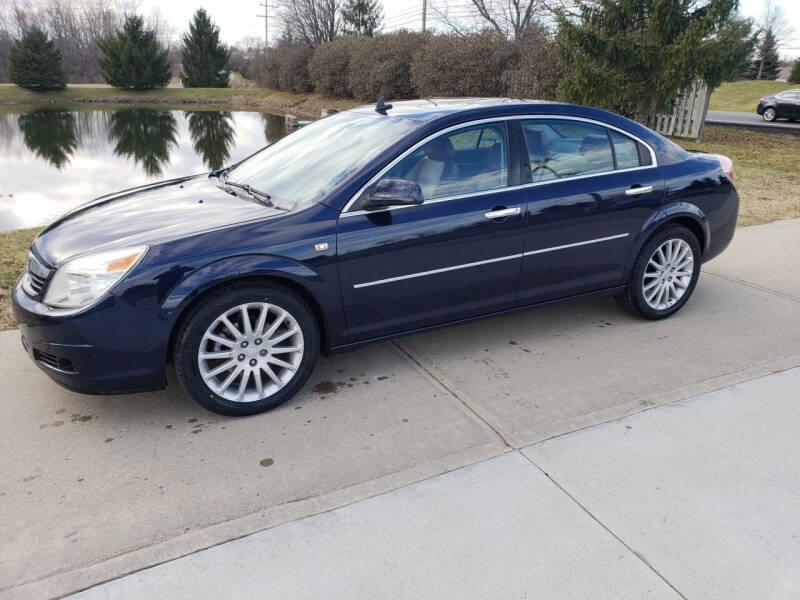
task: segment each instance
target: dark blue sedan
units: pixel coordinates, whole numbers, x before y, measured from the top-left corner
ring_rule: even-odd
[[[667,318],[686,304],[697,282],[701,263],[722,253],[734,235],[739,203],[730,160],[721,156],[690,153],[639,124],[605,111],[573,105],[505,100],[416,100],[362,107],[320,119],[226,170],[141,187],[100,198],[63,216],[40,234],[31,248],[29,265],[12,294],[26,352],[51,378],[69,388],[88,393],[117,393],[165,388],[167,364],[173,362],[180,383],[204,407],[223,414],[244,415],[268,410],[288,400],[308,380],[318,354],[347,350],[371,341],[578,297],[613,294],[624,309],[647,319]]]

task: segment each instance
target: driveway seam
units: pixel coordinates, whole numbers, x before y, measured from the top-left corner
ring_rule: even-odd
[[[320,510],[312,508],[296,516],[280,517],[266,525],[241,531],[214,542],[197,542],[195,547],[166,556],[170,552],[160,550],[184,539],[186,534],[171,536],[155,542],[143,544],[108,557],[80,565],[72,569],[56,570],[41,576],[8,586],[0,587],[0,598],[7,592],[14,592],[27,597],[28,589],[39,586],[59,577],[68,577],[82,571],[101,567],[106,564],[154,549],[159,549],[157,558],[142,566],[136,566],[121,573],[100,579],[87,585],[72,586],[69,591],[58,593],[49,597],[59,599],[177,560],[202,552],[206,550],[271,530],[293,522],[304,520],[322,514],[331,513],[345,507],[427,481],[451,472],[470,467],[503,455],[505,450],[489,448],[497,442],[493,441],[468,447],[434,460],[437,462],[487,447],[489,453],[473,460],[458,461],[456,466],[446,467],[421,478],[413,478],[405,483],[394,485],[341,502],[335,501]],[[265,507],[228,519],[208,524],[192,531],[193,536],[204,535],[211,530],[239,523],[265,515],[271,511],[307,502],[326,501],[332,496],[348,494],[355,489],[426,466],[430,463],[421,463],[392,471],[379,476],[316,495],[292,499],[270,506]]]
[[[781,297],[797,302],[800,302],[800,298],[792,295],[759,285],[743,280],[705,269],[704,268],[703,272],[720,278],[765,292]]]
[[[573,495],[554,479],[554,478],[522,451],[516,451],[522,456],[532,465],[544,475],[563,493],[579,507],[584,512],[645,565],[683,600],[688,600],[686,596],[681,592],[661,573],[649,562],[645,556],[627,543],[596,516]]]
[[[393,340],[392,343],[419,368],[436,381],[454,397],[471,414],[495,433],[507,447],[513,450],[520,449],[511,440],[511,436],[503,430],[501,426],[492,422],[491,419],[480,410],[480,405],[474,401],[445,378],[419,361],[410,350],[403,344],[397,340]]]
[[[611,408],[624,409],[628,406],[635,406],[645,401],[647,405],[616,416],[606,417],[599,417],[603,410],[586,413],[580,416],[587,418],[593,417],[601,419],[586,425],[577,426],[571,429],[542,438],[524,442],[520,447],[524,448],[578,432],[666,406],[675,406],[679,403],[700,396],[800,367],[800,354],[790,354],[759,362],[722,373],[686,386],[672,389],[665,392],[640,398]],[[674,398],[666,400],[660,399],[670,396]]]

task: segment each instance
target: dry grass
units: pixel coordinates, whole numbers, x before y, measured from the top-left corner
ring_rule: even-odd
[[[302,94],[278,91],[262,88],[167,88],[137,92],[120,90],[106,86],[68,86],[65,91],[38,93],[11,85],[0,85],[0,105],[24,105],[29,107],[45,104],[97,103],[162,104],[177,106],[186,104],[225,108],[255,108],[272,112],[289,112],[299,116],[317,118],[323,108],[343,109],[352,107],[361,103],[350,99],[337,99],[324,97],[318,94]]]
[[[28,248],[41,228],[34,228],[4,233],[0,233],[0,331],[10,329],[16,326],[11,309],[11,303],[10,299],[11,289],[19,276],[23,271],[27,263]]]
[[[708,127],[704,141],[699,143],[685,140],[673,140],[685,148],[726,155],[733,160],[736,179],[736,185],[741,201],[738,225],[743,226],[770,222],[780,219],[800,217],[800,137],[794,135],[753,132],[736,128]]]
[[[714,91],[709,101],[709,110],[716,111],[745,112],[754,113],[761,97],[774,94],[784,90],[800,88],[800,85],[781,82],[760,80],[758,81],[748,81],[726,82]]]

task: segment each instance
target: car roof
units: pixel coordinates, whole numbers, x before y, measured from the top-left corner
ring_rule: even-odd
[[[534,112],[546,112],[546,106],[564,106],[564,104],[556,102],[507,98],[426,98],[413,100],[391,101],[391,108],[387,109],[387,114],[392,116],[424,121],[458,113],[472,111],[505,107],[513,107],[522,110],[529,108]],[[375,113],[376,104],[367,104],[351,109],[352,112],[364,112]]]

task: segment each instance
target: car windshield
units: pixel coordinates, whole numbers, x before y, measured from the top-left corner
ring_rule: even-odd
[[[314,122],[289,135],[244,161],[227,173],[227,181],[248,186],[265,195],[280,209],[289,210],[305,207],[320,200],[349,178],[381,152],[418,127],[419,123],[403,118],[346,112],[336,114]]]

